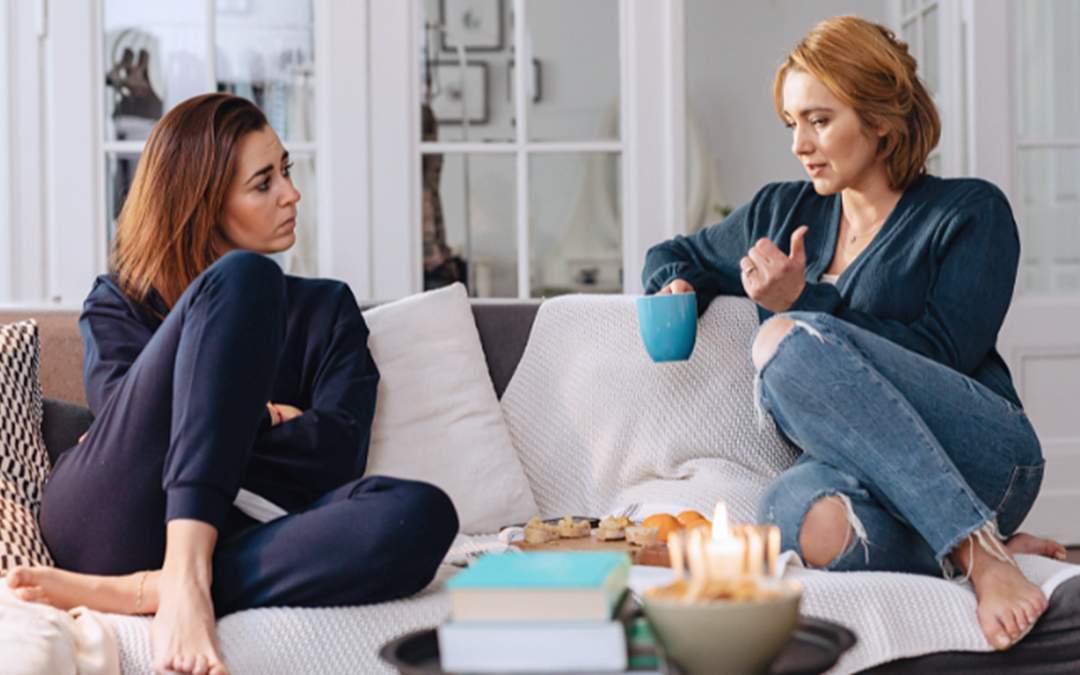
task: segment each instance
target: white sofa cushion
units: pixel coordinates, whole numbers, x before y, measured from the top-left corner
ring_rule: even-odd
[[[711,514],[718,500],[725,500],[735,521],[753,521],[758,500],[769,481],[794,461],[795,451],[781,440],[772,422],[760,427],[756,421],[750,346],[758,321],[751,301],[729,297],[716,298],[700,321],[695,351],[687,362],[654,363],[645,351],[638,328],[634,299],[628,296],[577,295],[551,299],[541,305],[523,355],[502,399],[503,412],[541,513],[549,517],[567,514],[603,515],[629,503],[676,503]]]
[[[78,608],[65,612],[47,605],[24,602],[14,597],[4,582],[0,580],[0,670],[7,675],[116,675],[120,675],[119,654],[115,636],[104,615]]]
[[[0,326],[0,576],[16,565],[52,565],[52,561],[38,528],[36,517],[40,509],[41,493],[50,468],[42,434],[43,405],[41,388],[38,378],[40,349],[37,324],[31,320]]]
[[[527,520],[538,510],[507,430],[488,370],[466,292],[460,283],[445,288],[413,296],[365,311],[364,315],[370,331],[369,346],[381,375],[366,473],[426,481],[443,489],[455,503],[463,533],[493,532],[503,525]]]

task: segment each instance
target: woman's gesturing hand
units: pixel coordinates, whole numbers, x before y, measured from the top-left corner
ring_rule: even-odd
[[[301,415],[302,411],[295,407],[287,404],[268,402],[266,405],[271,417],[271,426],[276,426]]]
[[[742,282],[748,296],[758,304],[771,312],[778,313],[789,309],[802,292],[806,284],[805,277],[806,259],[804,245],[804,240],[808,227],[804,225],[794,231],[791,237],[791,255],[784,254],[773,242],[766,238],[760,239],[740,261],[741,275]]]
[[[675,279],[666,286],[657,292],[656,295],[660,295],[682,293],[689,293],[695,290],[691,284],[684,280],[680,279]]]

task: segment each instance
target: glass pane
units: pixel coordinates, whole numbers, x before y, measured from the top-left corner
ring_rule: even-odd
[[[507,81],[508,63],[512,55],[509,46],[510,27],[509,10],[510,0],[423,0],[419,14],[421,47],[421,134],[424,141],[512,141],[514,137],[512,92]]]
[[[541,0],[527,3],[527,33],[534,61],[525,73],[528,99],[528,131],[530,140],[545,141],[589,140],[614,140],[620,138],[620,77],[619,0]],[[587,57],[582,54],[582,45],[587,45]],[[508,86],[511,102],[513,89]]]
[[[921,65],[924,81],[933,95],[939,91],[940,71],[941,68],[939,54],[938,34],[939,12],[937,7],[933,7],[925,12],[923,16],[923,52],[920,65]]]
[[[918,4],[918,0],[903,0],[902,5],[902,11],[905,16],[909,14],[914,11]]]
[[[104,120],[106,140],[141,140],[148,137],[150,129],[163,112],[186,98],[207,91],[208,78],[207,53],[208,40],[205,5],[192,2],[177,3],[145,2],[141,0],[105,0],[103,10],[104,29],[103,50],[106,87]]]
[[[529,199],[532,296],[539,297],[574,292],[603,293],[622,293],[621,161],[618,153],[591,153],[551,154],[543,153],[530,157],[530,192]]]
[[[1033,2],[1014,3],[1017,52],[1017,74],[1018,128],[1020,139],[1080,138],[1080,87],[1074,86],[1080,79],[1080,41],[1075,40],[1075,31],[1080,25],[1080,2]]]
[[[291,153],[293,164],[291,175],[295,186],[301,194],[301,200],[298,206],[296,241],[292,248],[280,255],[280,261],[286,272],[301,276],[318,276],[318,240],[317,203],[315,171],[315,155]]]
[[[465,283],[472,297],[517,297],[516,176],[514,155],[449,153],[422,156],[422,220],[424,289],[437,288],[458,281]]]
[[[216,42],[217,90],[230,92],[252,100],[263,110],[276,132],[284,141],[309,141],[313,139],[315,83],[312,8],[311,0],[216,0]]]
[[[941,176],[943,171],[943,164],[940,152],[936,152],[927,159],[927,167],[928,173],[938,176]]]
[[[1017,219],[1021,235],[1021,249],[1023,254],[1019,292],[1026,294],[1074,294],[1080,287],[1080,149],[1040,149],[1018,149],[1019,197],[1017,204]]]
[[[903,24],[901,30],[901,38],[908,46],[911,53],[918,61],[921,55],[919,50],[918,35],[918,23],[917,18]]]
[[[107,219],[107,250],[111,251],[111,247],[116,227],[116,220],[120,212],[133,180],[140,153],[107,153],[105,170]]]

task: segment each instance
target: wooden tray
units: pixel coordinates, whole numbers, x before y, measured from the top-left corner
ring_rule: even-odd
[[[601,541],[590,535],[590,537],[558,539],[542,544],[530,544],[523,541],[512,542],[513,545],[524,551],[608,551],[625,552],[630,556],[632,564],[666,567],[671,567],[666,543],[653,544],[645,547],[630,544],[624,540]]]

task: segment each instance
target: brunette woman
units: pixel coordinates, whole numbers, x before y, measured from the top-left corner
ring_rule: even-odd
[[[215,638],[215,617],[251,607],[351,605],[384,601],[415,593],[429,583],[458,529],[457,516],[448,496],[431,485],[382,477],[363,477],[379,376],[367,346],[368,331],[351,291],[343,282],[286,276],[268,255],[286,250],[294,243],[300,196],[291,179],[289,155],[262,113],[246,99],[212,93],[181,102],[159,121],[148,140],[120,218],[109,274],[96,279],[79,320],[85,347],[85,386],[95,421],[81,442],[60,456],[45,490],[41,516],[42,531],[59,569],[20,568],[7,579],[19,597],[65,607],[80,605],[111,612],[155,615],[152,630],[154,669],[194,673],[227,672]],[[283,507],[289,514],[263,524],[233,505],[241,489]]]

